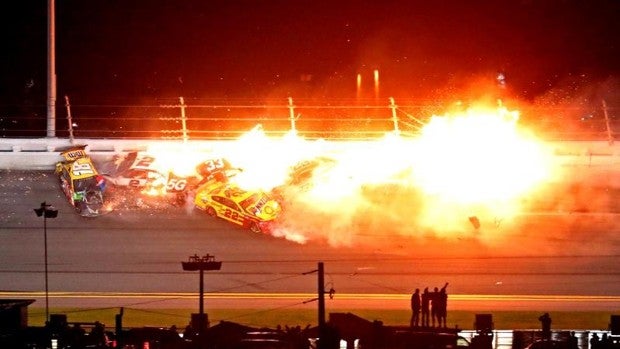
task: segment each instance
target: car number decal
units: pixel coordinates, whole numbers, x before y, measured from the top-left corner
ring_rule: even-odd
[[[79,176],[89,174],[94,174],[94,171],[90,163],[84,163],[80,164],[75,162],[72,166],[72,172],[74,176]]]
[[[166,186],[166,190],[169,191],[182,191],[186,188],[187,184],[187,179],[180,179],[172,178],[167,182]]]
[[[221,169],[225,167],[224,162],[222,158],[216,158],[218,159],[213,159],[207,160],[204,162],[206,165],[206,169],[212,172],[213,171],[217,169]]]
[[[128,185],[131,187],[140,187],[141,185],[141,181],[139,180],[134,179],[130,180]]]
[[[135,167],[150,167],[154,161],[155,160],[154,157],[149,156],[145,156],[139,160],[136,164]]]
[[[239,213],[230,209],[226,209],[224,212],[224,217],[226,217],[229,219],[237,221],[240,219],[239,214]]]

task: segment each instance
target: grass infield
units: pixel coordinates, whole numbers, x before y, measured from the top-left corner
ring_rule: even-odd
[[[256,309],[214,309],[206,311],[211,325],[214,325],[223,320],[237,323],[253,327],[263,327],[274,328],[278,325],[285,326],[314,326],[318,323],[316,310],[287,309],[273,310],[268,311]],[[538,318],[543,312],[527,311],[450,311],[448,315],[448,327],[457,327],[464,330],[474,329],[475,314],[487,313],[492,314],[495,330],[540,329]],[[144,326],[169,327],[173,325],[180,329],[184,328],[189,322],[192,310],[188,309],[146,309],[124,308],[123,327],[140,327]],[[552,329],[597,330],[607,330],[609,326],[610,316],[620,314],[620,309],[614,312],[592,311],[566,311],[548,312],[552,318]],[[50,314],[66,314],[68,322],[77,322],[90,323],[98,321],[113,329],[115,325],[115,315],[119,313],[120,308],[95,309],[73,308],[50,308]],[[341,312],[350,312],[370,321],[377,320],[381,321],[386,325],[408,325],[411,315],[409,311],[399,310],[358,310],[352,311],[342,310]],[[43,326],[45,318],[45,308],[30,307],[28,313],[30,326]],[[330,309],[326,316],[329,321],[329,313],[340,311]]]

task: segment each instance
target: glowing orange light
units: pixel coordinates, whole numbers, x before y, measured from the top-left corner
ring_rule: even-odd
[[[388,133],[379,140],[335,143],[305,140],[292,130],[281,138],[268,137],[259,124],[236,140],[222,146],[218,154],[244,170],[232,179],[240,186],[249,190],[259,189],[268,191],[285,186],[284,210],[274,234],[300,243],[319,238],[336,245],[354,243],[355,235],[376,226],[386,227],[384,234],[421,235],[430,230],[437,236],[454,238],[472,233],[471,220],[475,218],[477,230],[495,217],[509,216],[518,212],[520,200],[553,174],[552,161],[544,144],[518,126],[519,114],[503,108],[472,108],[457,115],[433,116],[417,138],[406,138],[397,133]],[[192,167],[206,155],[188,151],[168,157],[163,149],[154,149],[158,162],[175,171],[186,170],[179,167],[181,162]],[[291,185],[288,181],[292,167],[300,161],[325,158],[330,160],[319,164],[308,176],[308,183]],[[495,237],[481,235],[490,239]]]

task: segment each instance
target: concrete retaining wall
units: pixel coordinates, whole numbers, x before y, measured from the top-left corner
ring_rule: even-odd
[[[56,162],[62,160],[60,156],[60,149],[73,145],[82,144],[87,145],[87,151],[94,159],[110,157],[115,154],[134,150],[143,151],[154,145],[168,147],[172,149],[179,148],[184,145],[179,140],[151,140],[143,139],[121,140],[91,139],[77,139],[72,143],[68,139],[52,138],[41,138],[37,139],[0,139],[0,169],[31,170],[51,170]],[[559,162],[568,166],[591,167],[605,167],[607,171],[620,172],[620,143],[610,144],[605,141],[582,142],[578,141],[551,142],[551,144]],[[187,141],[191,148],[200,151],[211,152],[218,149],[224,149],[232,141]],[[330,147],[336,151],[344,142],[329,142]]]

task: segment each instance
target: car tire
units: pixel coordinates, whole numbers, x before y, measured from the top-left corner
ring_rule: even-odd
[[[217,213],[215,209],[213,207],[209,206],[206,210],[207,214],[213,217],[217,217]]]
[[[82,215],[82,214],[87,208],[86,209],[86,205],[82,200],[74,205],[75,209],[78,214]]]

